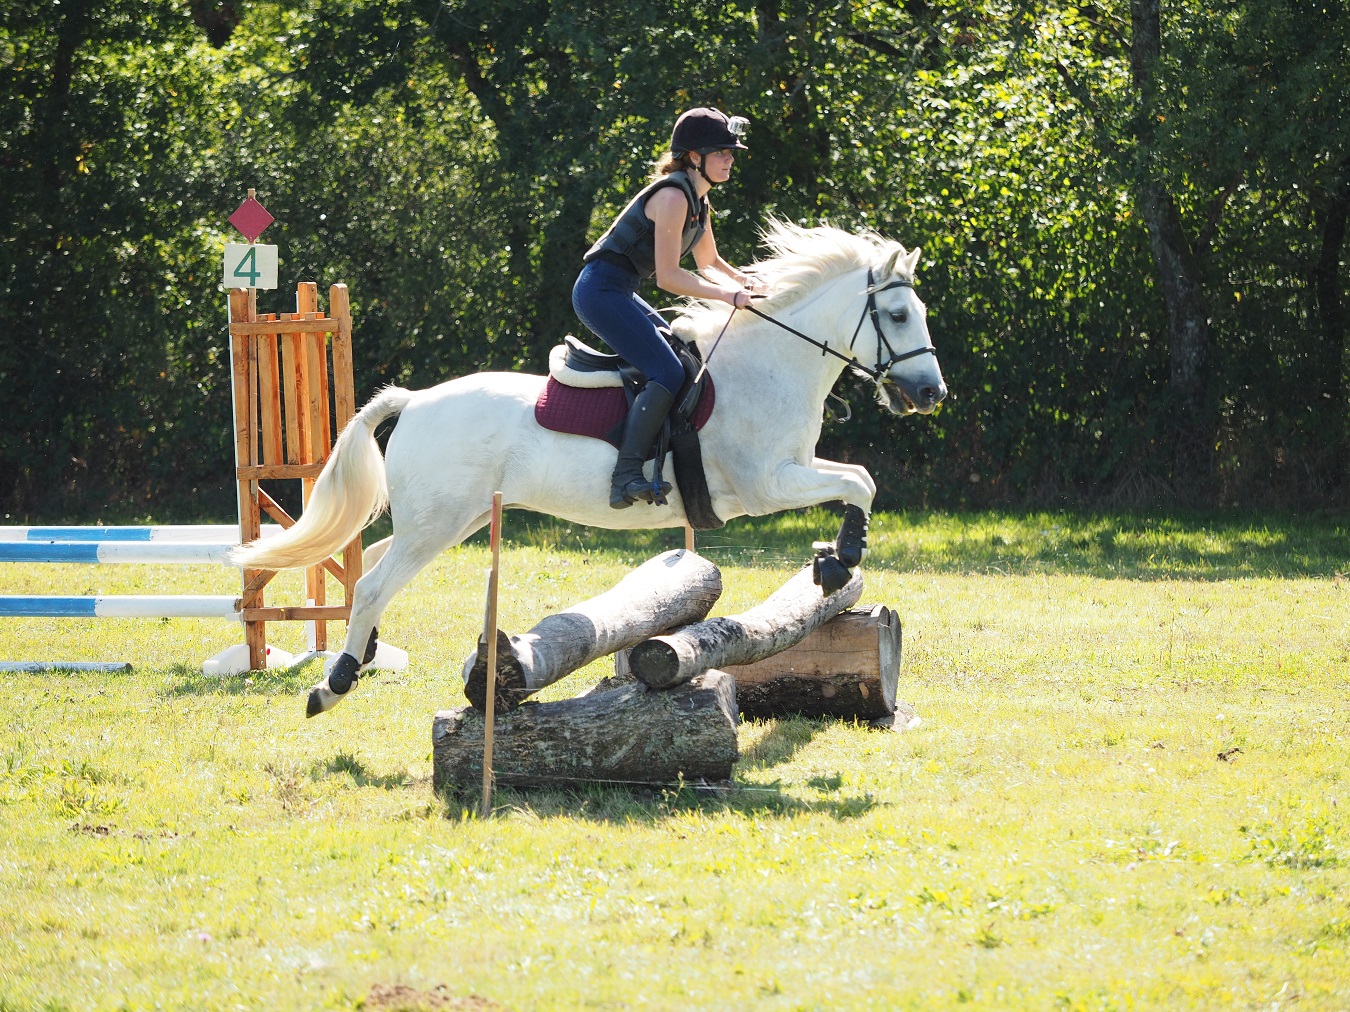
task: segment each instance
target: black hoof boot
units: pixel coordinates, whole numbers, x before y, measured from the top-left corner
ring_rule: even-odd
[[[357,684],[360,664],[351,654],[344,652],[339,655],[324,681],[311,689],[307,700],[306,717],[311,718],[330,709]]]
[[[860,506],[846,505],[844,509],[844,517],[835,544],[835,556],[846,569],[856,568],[861,562],[867,546],[868,518]]]
[[[378,646],[378,627],[373,627],[361,663],[361,667],[363,668],[374,660]]]
[[[821,588],[824,595],[829,596],[845,587],[852,577],[851,571],[831,552],[823,552],[813,560],[813,580]]]

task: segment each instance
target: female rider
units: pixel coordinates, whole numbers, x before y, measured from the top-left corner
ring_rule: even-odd
[[[694,108],[680,115],[673,128],[669,155],[659,163],[652,181],[635,197],[588,253],[573,290],[573,307],[584,325],[648,378],[630,409],[611,483],[610,507],[622,510],[638,500],[652,502],[671,490],[667,483],[656,489],[643,475],[644,459],[685,379],[682,364],[660,332],[668,324],[637,293],[640,282],[654,276],[657,287],[672,294],[722,300],[737,309],[750,305],[749,277],[720,258],[713,235],[707,196],[712,187],[728,180],[736,150],[747,150],[740,138],[749,122],[710,108]],[[705,279],[681,267],[681,260],[690,252]]]

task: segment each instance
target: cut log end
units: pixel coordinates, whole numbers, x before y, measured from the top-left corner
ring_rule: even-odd
[[[515,709],[527,698],[530,692],[527,686],[523,669],[509,636],[504,631],[497,629],[497,676],[494,706],[495,712],[502,713]],[[473,708],[484,713],[486,705],[487,669],[487,650],[484,638],[480,636],[479,647],[466,662],[464,674],[464,692]]]
[[[846,611],[820,626],[801,642],[780,653],[751,664],[726,668],[737,678],[738,702],[744,718],[764,718],[797,714],[810,717],[836,717],[869,721],[889,718],[895,711],[902,641],[900,621],[892,609],[880,605]]]
[[[628,664],[631,671],[637,673],[644,684],[653,689],[664,689],[678,684],[681,670],[680,656],[675,647],[669,642],[658,639],[652,639],[640,643],[632,647],[628,654]]]

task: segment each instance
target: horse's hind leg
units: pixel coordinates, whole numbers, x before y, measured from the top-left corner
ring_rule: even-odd
[[[366,550],[378,561],[359,579],[353,591],[351,616],[343,650],[328,666],[323,680],[311,689],[307,703],[307,716],[312,717],[333,708],[355,685],[361,670],[374,656],[379,617],[392,598],[401,590],[444,549],[458,543],[482,525],[482,517],[448,536],[428,537],[425,529],[387,539]]]

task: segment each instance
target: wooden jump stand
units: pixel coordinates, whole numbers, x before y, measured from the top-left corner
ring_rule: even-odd
[[[307,504],[318,476],[331,451],[334,438],[356,411],[352,354],[352,323],[347,286],[339,283],[329,287],[329,316],[318,311],[317,284],[303,281],[297,289],[297,311],[292,314],[258,314],[255,289],[230,289],[229,306],[236,464],[241,541],[246,543],[259,537],[264,514],[286,529],[296,522],[262,487],[263,482],[298,480],[302,483],[302,503]],[[354,586],[362,571],[362,547],[359,535],[342,550],[340,562],[334,557],[306,570],[306,603],[298,606],[267,605],[264,591],[276,573],[268,570],[244,570],[240,617],[244,625],[250,670],[266,668],[266,622],[301,621],[313,623],[312,652],[328,651],[327,622],[349,620]],[[331,575],[341,588],[341,605],[328,603],[328,579]]]

